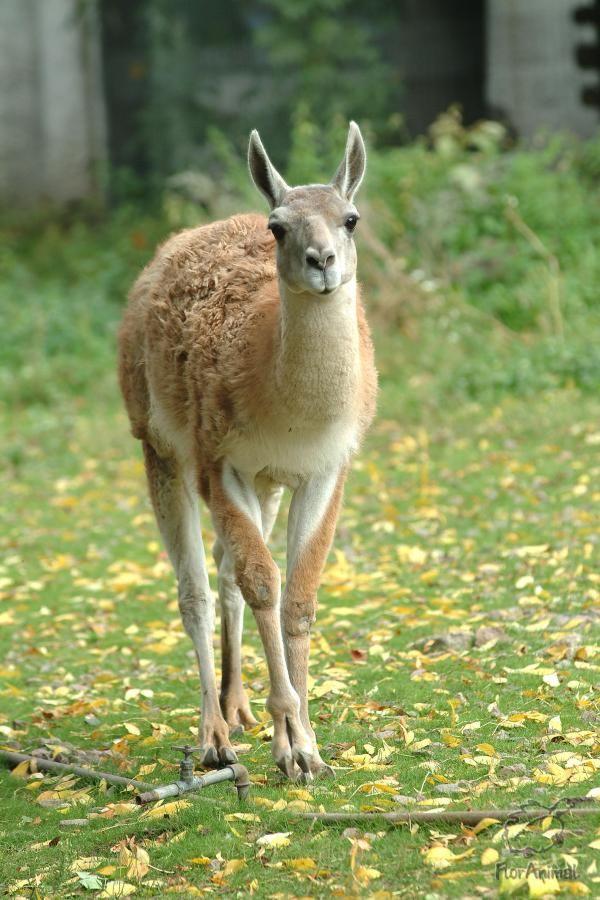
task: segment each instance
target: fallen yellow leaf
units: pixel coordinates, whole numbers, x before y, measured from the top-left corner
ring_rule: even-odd
[[[499,881],[499,891],[500,895],[511,895],[517,893],[526,883],[526,878],[524,874],[521,876],[512,876],[502,872]]]
[[[535,898],[540,898],[560,893],[560,886],[558,880],[554,877],[546,877],[542,878],[538,877],[534,873],[530,873],[527,877],[527,883],[529,891],[529,896]]]
[[[259,822],[261,821],[260,817],[254,814],[250,813],[237,812],[235,813],[227,814],[224,819],[229,822],[230,821],[235,820],[253,822]]]
[[[281,847],[288,846],[290,843],[289,836],[292,832],[284,832],[280,833],[273,833],[264,835],[256,840],[256,844],[260,846],[275,847]]]
[[[140,819],[157,818],[161,818],[165,816],[175,815],[182,810],[191,806],[191,802],[187,800],[184,799],[170,802],[152,808],[145,811],[140,815]]]
[[[288,795],[300,800],[303,800],[309,802],[313,802],[313,796],[310,792],[305,789],[289,789],[287,792]]]
[[[245,867],[246,863],[244,859],[233,859],[228,861],[227,861],[220,874],[224,877],[227,877],[231,875]]]
[[[333,679],[329,679],[312,689],[311,694],[314,698],[320,699],[328,693],[339,694],[346,690],[346,685],[342,682]]]
[[[103,860],[99,857],[82,857],[74,860],[69,866],[70,872],[77,872],[77,871],[94,869],[98,867]]]
[[[119,853],[119,861],[120,865],[127,868],[127,875],[132,878],[139,880],[149,871],[149,866],[150,862],[148,852],[141,847],[136,845],[131,849],[125,846],[121,847]]]
[[[137,889],[135,885],[119,880],[114,880],[106,883],[102,892],[96,895],[100,900],[104,900],[104,898],[126,897],[134,893]]]
[[[30,767],[30,760],[24,760],[17,765],[14,769],[12,769],[10,774],[14,777],[23,779],[27,777],[29,773]]]
[[[590,894],[590,889],[583,882],[577,881],[576,882],[570,881],[559,882],[562,891],[563,887],[566,893],[582,896]]]
[[[467,857],[473,854],[474,850],[473,847],[461,854],[454,854],[449,848],[439,845],[435,845],[427,850],[424,855],[424,859],[425,863],[435,869],[444,869],[450,866],[452,863]]]
[[[297,858],[295,859],[288,859],[283,861],[284,867],[297,871],[305,871],[318,868],[316,862],[311,858]]]
[[[499,820],[493,818],[487,817],[482,819],[474,826],[472,830],[473,834],[478,834],[482,831],[494,825],[499,824]]]
[[[562,734],[562,724],[560,716],[555,716],[549,720],[547,728],[549,734]]]
[[[476,744],[476,749],[485,755],[493,757],[496,756],[496,751],[494,747],[488,743],[482,743],[477,745]]]
[[[381,872],[374,868],[361,865],[354,869],[353,874],[356,880],[363,885],[367,885],[371,881],[381,877]]]

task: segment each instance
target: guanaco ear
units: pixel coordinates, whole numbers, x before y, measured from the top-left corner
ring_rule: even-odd
[[[351,202],[361,183],[366,169],[366,151],[364,143],[359,127],[355,122],[351,121],[349,127],[347,142],[344,156],[334,178],[331,183],[343,198]]]
[[[257,188],[262,192],[269,202],[272,209],[280,205],[284,194],[289,189],[287,184],[272,164],[261,141],[257,130],[252,130],[250,137],[248,155],[248,163],[252,179]]]

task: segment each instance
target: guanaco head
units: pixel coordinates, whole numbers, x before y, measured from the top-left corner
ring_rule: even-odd
[[[268,226],[277,241],[277,264],[279,276],[292,293],[329,294],[354,277],[356,270],[356,250],[352,236],[360,215],[352,202],[364,175],[366,164],[366,151],[359,127],[351,121],[344,156],[330,184],[312,184],[295,187],[288,186],[271,162],[255,129],[251,134],[248,157],[250,172],[254,183],[267,199],[271,209]]]

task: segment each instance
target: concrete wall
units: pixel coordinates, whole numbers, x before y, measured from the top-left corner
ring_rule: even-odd
[[[576,44],[595,40],[594,29],[575,24],[572,12],[583,0],[488,0],[487,51],[487,98],[493,114],[504,114],[520,134],[528,137],[540,129],[568,130],[585,137],[590,136],[597,130],[599,123],[598,112],[582,104],[580,94],[582,86],[594,81],[595,75],[578,68],[574,57]]]
[[[80,4],[75,0],[3,0],[0,4],[0,204],[18,207],[29,207],[46,202],[60,205],[100,192],[106,153],[106,140],[98,22],[95,3]]]
[[[394,23],[390,23],[385,41],[386,57],[392,61],[399,72],[402,82],[401,106],[409,135],[425,133],[437,116],[458,100],[461,104],[465,121],[469,123],[484,116],[485,44],[484,0],[394,0],[398,15]]]

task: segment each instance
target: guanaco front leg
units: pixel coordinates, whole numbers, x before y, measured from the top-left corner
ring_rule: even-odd
[[[341,501],[346,471],[334,470],[308,478],[294,493],[290,508],[288,523],[287,572],[286,584],[282,605],[282,622],[289,677],[300,698],[300,711],[302,722],[312,739],[313,755],[311,766],[311,773],[332,774],[332,769],[321,760],[309,715],[307,684],[311,625],[315,621],[317,604],[317,591],[325,561],[332,542]]]
[[[297,771],[295,764],[308,775],[312,765],[312,737],[302,722],[299,697],[290,680],[286,662],[280,618],[280,574],[265,543],[262,532],[262,520],[260,503],[252,479],[246,477],[225,463],[222,467],[213,471],[210,478],[210,505],[216,529],[227,553],[231,553],[237,583],[253,612],[264,648],[270,679],[270,691],[266,706],[273,719],[274,729],[272,751],[276,764],[289,777],[294,777]]]

